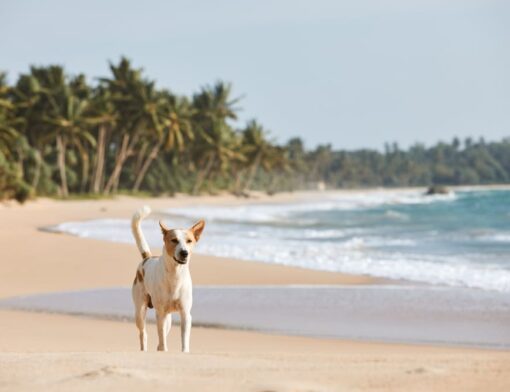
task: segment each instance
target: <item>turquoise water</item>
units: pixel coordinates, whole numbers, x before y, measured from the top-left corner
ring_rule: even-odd
[[[510,190],[464,191],[442,196],[425,196],[419,191],[400,191],[381,191],[337,193],[332,192],[286,204],[260,204],[245,206],[199,206],[171,209],[165,212],[169,226],[184,226],[199,218],[207,219],[207,227],[198,249],[202,253],[319,269],[369,275],[434,284],[502,291],[510,291]],[[132,243],[128,219],[81,222],[69,222],[58,226],[59,230],[82,236]],[[143,228],[151,245],[160,246],[161,240],[156,221],[149,220],[144,222]]]
[[[339,240],[344,241],[359,239],[370,249],[380,255],[407,257],[411,259],[430,259],[440,263],[444,258],[448,260],[457,259],[461,263],[470,263],[498,267],[510,270],[510,191],[491,191],[489,192],[458,192],[454,198],[427,203],[382,205],[370,208],[355,210],[310,211],[294,215],[299,219],[314,219],[318,222],[313,225],[319,232],[326,233],[330,230],[353,231],[352,235],[346,237],[332,235],[313,240],[326,243]]]

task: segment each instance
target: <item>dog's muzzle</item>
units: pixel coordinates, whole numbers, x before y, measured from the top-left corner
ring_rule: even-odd
[[[174,256],[173,258],[175,262],[182,265],[187,264],[188,261],[187,258],[183,260],[180,260],[178,259]]]

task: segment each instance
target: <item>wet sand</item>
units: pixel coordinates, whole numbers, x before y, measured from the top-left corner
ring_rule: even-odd
[[[195,326],[261,331],[269,333],[325,338],[336,338],[373,341],[489,348],[510,350],[510,296],[506,293],[444,287],[387,284],[375,285],[327,286],[323,285],[279,286],[195,286],[193,292],[193,322]],[[76,315],[101,318],[133,321],[133,307],[129,288],[112,288],[33,295],[0,300],[0,309],[12,309]],[[155,318],[153,309],[148,311],[148,320],[154,322]],[[178,323],[178,315],[174,314],[174,324]]]

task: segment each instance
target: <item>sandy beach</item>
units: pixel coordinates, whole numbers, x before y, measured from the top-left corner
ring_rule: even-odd
[[[30,390],[44,388],[48,390],[161,390],[173,387],[179,390],[266,391],[407,390],[481,390],[502,391],[510,389],[510,354],[504,351],[364,342],[284,336],[222,329],[194,328],[192,332],[192,354],[186,355],[178,353],[179,339],[176,329],[169,334],[169,353],[137,353],[136,329],[132,323],[53,314],[1,310],[0,317],[0,390]],[[139,256],[134,246],[44,232],[39,228],[68,221],[104,218],[129,218],[134,210],[145,203],[155,209],[191,205],[198,202],[196,198],[180,196],[175,198],[142,199],[123,197],[107,200],[92,200],[60,201],[41,199],[22,206],[9,203],[0,207],[0,245],[2,250],[0,273],[4,280],[0,286],[0,298],[58,291],[127,286],[132,282]],[[349,275],[215,257],[196,254],[191,267],[194,285],[233,285],[342,284],[346,285],[369,284],[377,280],[369,277]],[[227,196],[199,198],[201,204],[235,204],[252,202]],[[290,200],[306,196],[301,193],[270,198],[271,202]],[[155,326],[149,325],[149,351],[155,348]],[[261,196],[255,201],[264,203],[265,197]]]

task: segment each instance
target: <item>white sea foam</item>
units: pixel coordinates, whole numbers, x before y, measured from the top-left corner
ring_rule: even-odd
[[[510,243],[510,233],[495,233],[493,234],[489,234],[481,236],[479,237],[482,239],[489,242],[504,243]]]
[[[392,219],[397,220],[405,221],[409,220],[409,216],[408,215],[397,211],[392,210],[388,210],[385,212],[385,216]]]
[[[503,291],[510,292],[510,271],[499,266],[466,262],[463,258],[414,256],[411,260],[408,255],[396,255],[390,257],[366,250],[375,243],[386,241],[386,245],[411,245],[412,241],[393,239],[355,237],[347,240],[333,243],[325,242],[281,241],[277,239],[241,237],[236,241],[225,241],[225,237],[219,232],[211,231],[198,245],[197,252],[219,256],[253,260],[317,269],[357,274],[364,274],[395,279],[402,279],[428,283]],[[59,225],[54,229],[83,237],[94,238],[118,242],[132,243],[128,220],[97,220],[81,222],[69,222]],[[152,246],[161,246],[161,238],[156,221],[143,221],[145,235]]]

